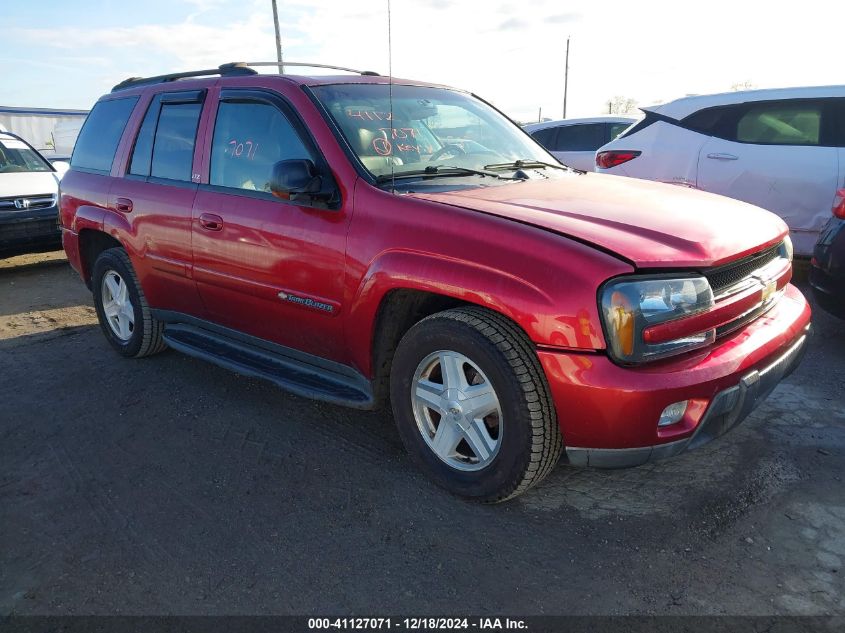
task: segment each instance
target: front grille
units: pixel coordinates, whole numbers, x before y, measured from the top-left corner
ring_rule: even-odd
[[[757,270],[764,267],[778,257],[780,244],[738,261],[711,270],[704,273],[710,284],[714,295],[718,297],[730,288],[738,284],[749,277]]]
[[[783,257],[781,243],[733,263],[703,272],[711,286],[717,305],[722,301],[732,296],[755,288],[760,290],[778,276],[787,262],[783,259],[780,266],[775,261]],[[783,292],[782,290],[767,297],[752,308],[731,321],[716,328],[716,338],[727,335],[747,325],[761,316],[776,304]]]
[[[784,291],[780,291],[768,301],[759,304],[747,312],[741,315],[732,321],[716,328],[716,337],[719,338],[731,333],[741,328],[755,320],[764,314],[777,303]]]
[[[56,196],[53,194],[34,194],[36,195],[19,196],[0,198],[0,211],[19,211],[34,210],[48,208],[56,204]]]

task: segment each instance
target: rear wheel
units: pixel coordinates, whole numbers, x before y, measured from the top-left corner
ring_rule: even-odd
[[[475,307],[450,310],[430,316],[412,327],[399,343],[391,369],[391,399],[399,432],[412,459],[437,483],[455,494],[489,502],[501,501],[516,496],[538,482],[552,470],[562,451],[562,441],[548,387],[532,345],[524,332],[509,320],[491,311]]]
[[[158,353],[167,347],[162,338],[163,325],[153,317],[128,256],[122,248],[112,248],[102,252],[96,260],[93,268],[92,283],[94,302],[101,328],[112,346],[123,356],[138,358]]]

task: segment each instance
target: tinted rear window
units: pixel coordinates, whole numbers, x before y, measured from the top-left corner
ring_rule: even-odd
[[[76,143],[71,160],[71,167],[103,173],[109,173],[122,134],[137,101],[138,97],[125,98],[98,102],[88,116]]]
[[[557,133],[557,128],[552,127],[550,128],[545,128],[532,132],[531,131],[531,136],[545,148],[548,149],[553,149],[555,137]]]
[[[594,151],[604,144],[604,138],[605,128],[604,124],[576,124],[574,125],[562,126],[558,128],[558,132],[553,150],[560,151]]]
[[[735,121],[736,113],[736,106],[723,106],[703,109],[688,116],[682,120],[683,126],[694,131],[713,136],[719,136],[724,138],[728,135],[732,120]]]
[[[196,135],[202,104],[197,103],[187,104],[164,104],[160,110],[153,149],[150,176],[175,180],[190,181]]]

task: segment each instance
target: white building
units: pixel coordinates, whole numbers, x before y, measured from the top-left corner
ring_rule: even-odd
[[[0,106],[0,131],[9,131],[23,138],[46,156],[70,156],[80,129],[88,114],[88,110],[75,110]]]

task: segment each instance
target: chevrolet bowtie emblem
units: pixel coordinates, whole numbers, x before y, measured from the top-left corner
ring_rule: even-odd
[[[777,287],[777,284],[775,280],[768,280],[770,281],[764,282],[764,286],[762,292],[761,300],[764,302],[768,301],[775,292]]]

